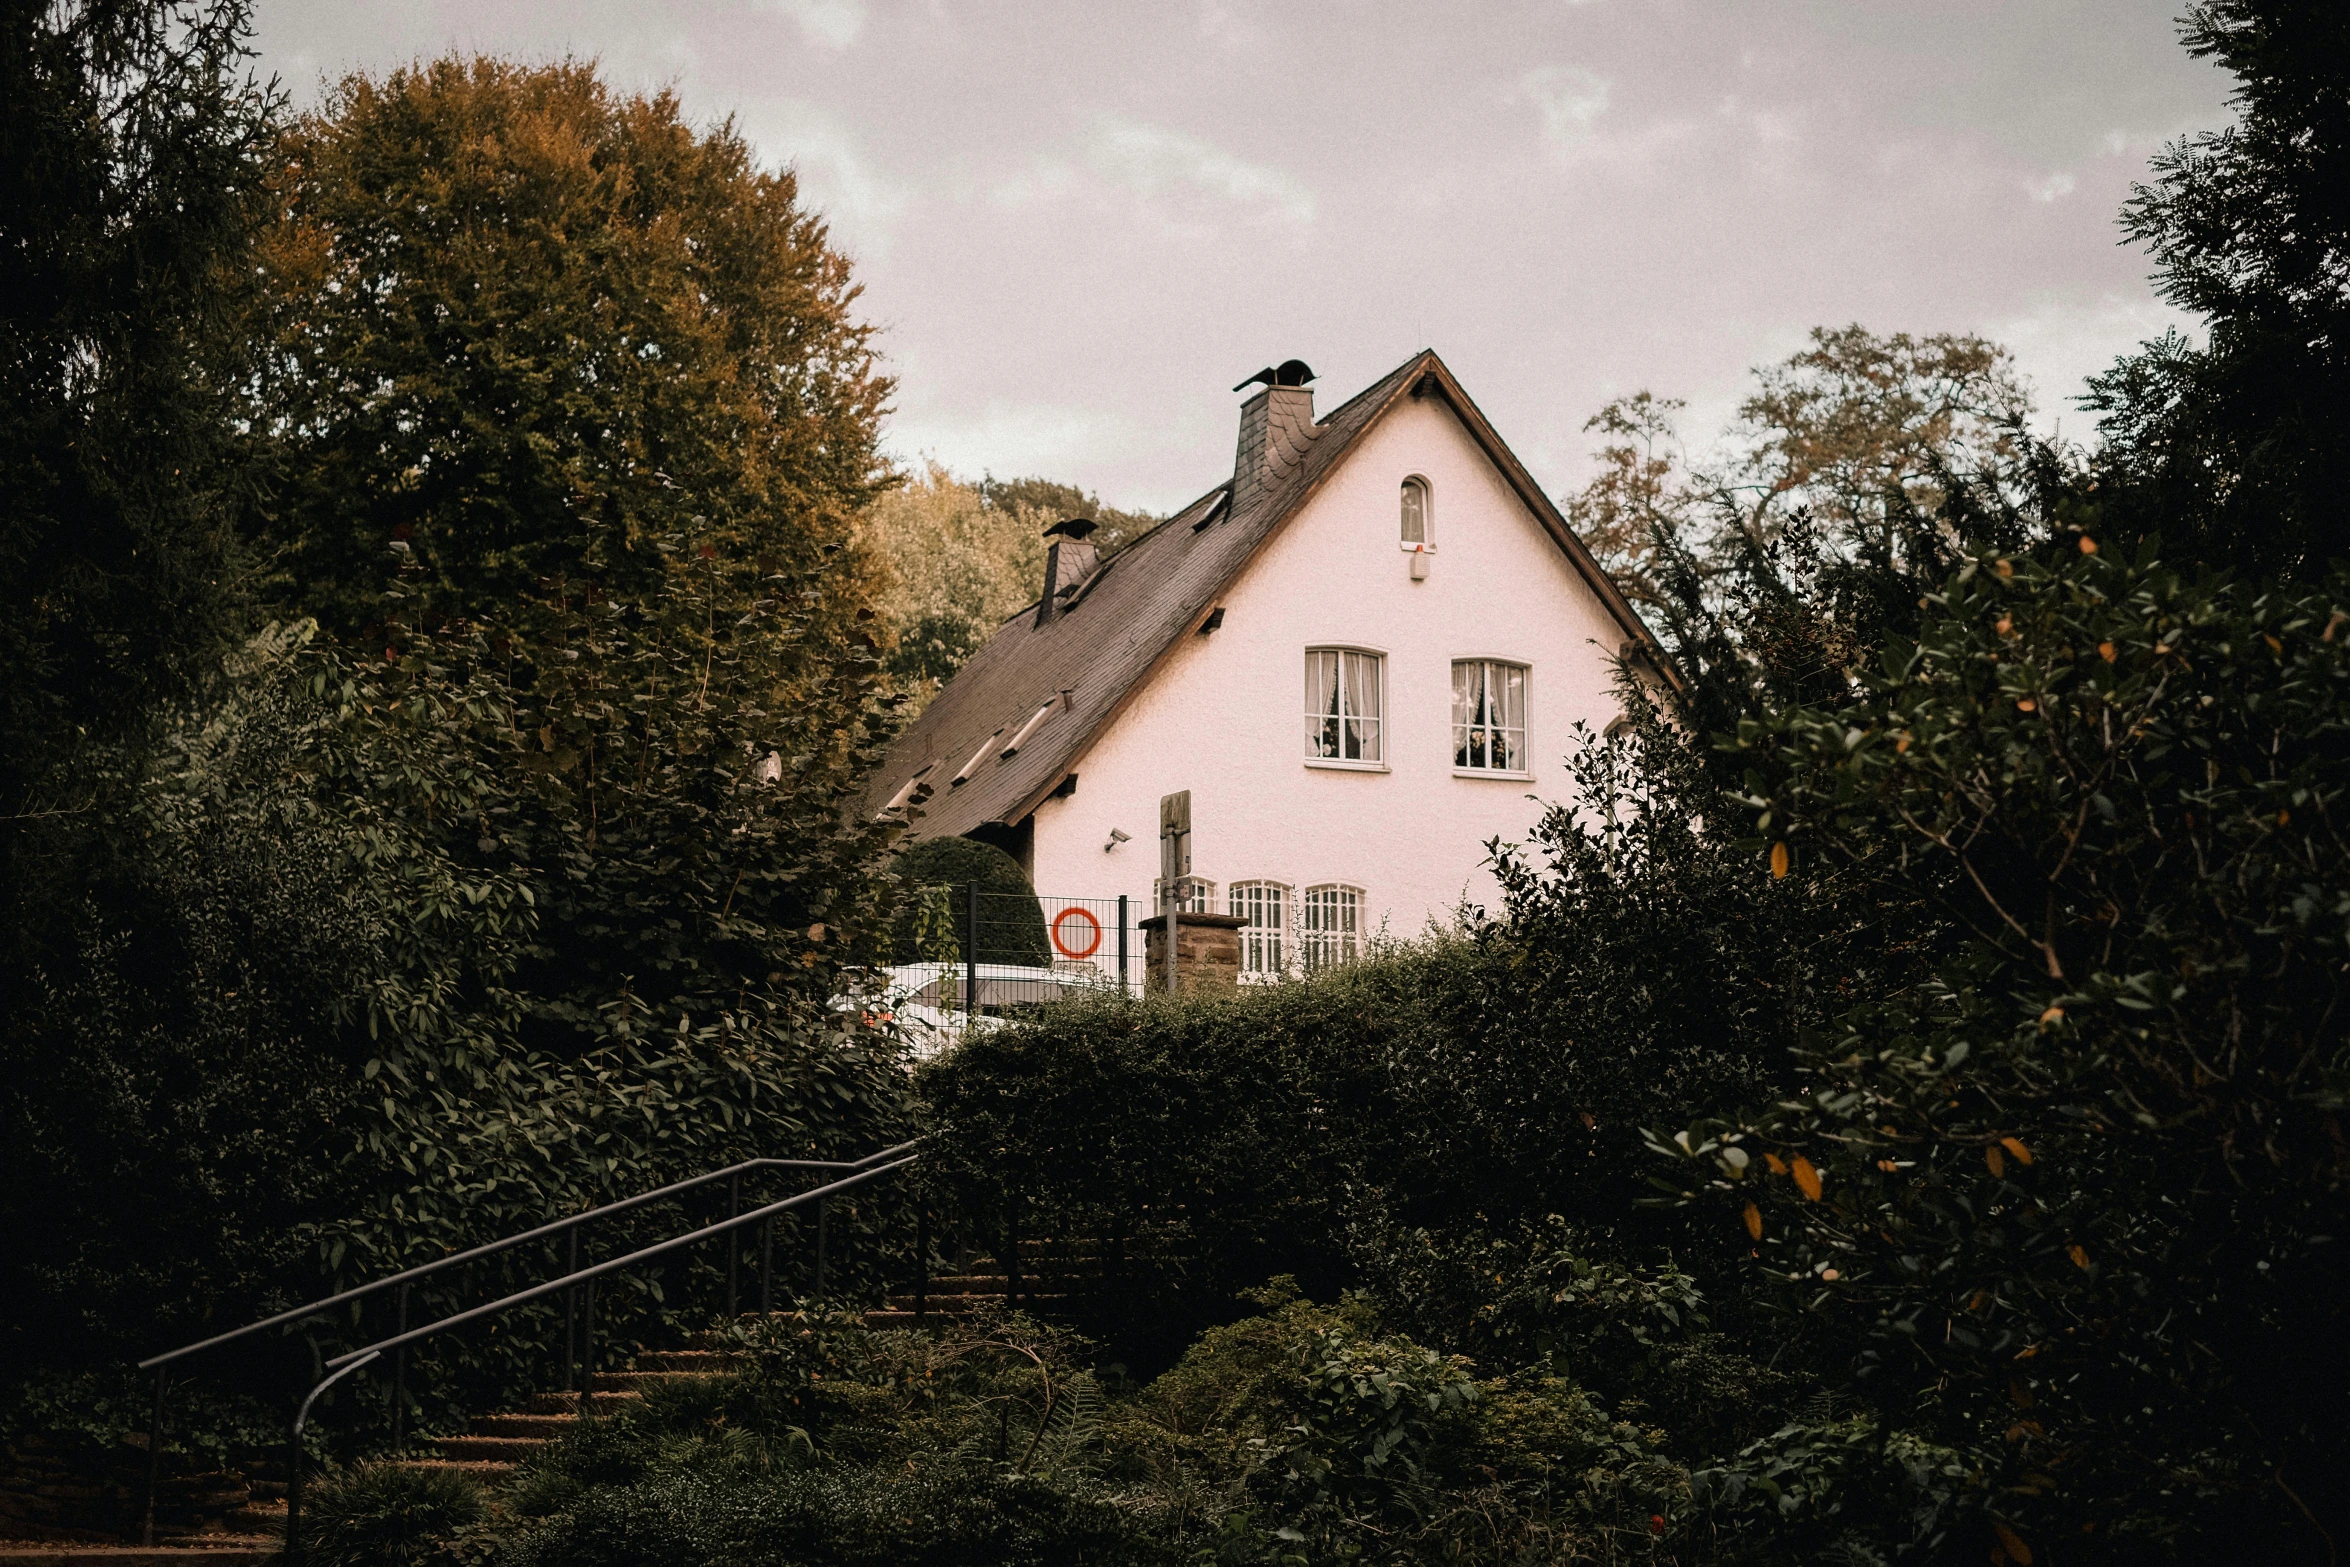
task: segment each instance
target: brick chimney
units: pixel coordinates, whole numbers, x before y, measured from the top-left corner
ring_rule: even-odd
[[[1235,515],[1286,479],[1302,463],[1305,452],[1319,432],[1314,420],[1312,392],[1308,384],[1315,376],[1303,361],[1294,359],[1267,369],[1235,386],[1235,391],[1261,383],[1261,388],[1242,406],[1230,510]]]
[[[1045,536],[1053,541],[1048,548],[1043,587],[1035,623],[1040,628],[1057,615],[1061,600],[1073,594],[1099,567],[1098,551],[1088,538],[1098,525],[1090,519],[1071,518],[1046,529]]]

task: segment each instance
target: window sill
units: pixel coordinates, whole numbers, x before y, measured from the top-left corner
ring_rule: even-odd
[[[1502,771],[1456,767],[1452,768],[1452,775],[1457,778],[1523,782],[1534,782],[1534,775],[1529,771]]]
[[[1387,773],[1391,769],[1383,762],[1359,761],[1322,758],[1306,758],[1303,765],[1310,769],[1376,773]]]

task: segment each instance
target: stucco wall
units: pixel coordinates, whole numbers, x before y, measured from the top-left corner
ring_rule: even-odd
[[[1528,795],[1560,798],[1574,723],[1601,729],[1617,715],[1609,659],[1624,637],[1579,575],[1440,400],[1406,400],[1365,436],[1306,508],[1277,535],[1223,601],[1226,618],[1214,634],[1191,637],[1078,763],[1075,794],[1046,802],[1035,817],[1034,882],[1046,896],[1131,896],[1147,906],[1158,863],[1158,799],[1184,787],[1193,795],[1194,873],[1215,882],[1217,911],[1231,882],[1270,878],[1295,888],[1340,881],[1366,889],[1366,929],[1411,936],[1468,900],[1489,905],[1496,893],[1483,846],[1489,838],[1520,839],[1541,809]],[[1308,766],[1304,746],[1304,649],[1329,642],[1378,648],[1386,653],[1386,772],[1335,771]],[[1451,763],[1451,662],[1480,654],[1529,664],[1528,743],[1532,780],[1456,777]],[[1398,539],[1398,486],[1417,473],[1433,490],[1433,551],[1428,578],[1415,582]],[[1113,826],[1132,840],[1105,853]]]

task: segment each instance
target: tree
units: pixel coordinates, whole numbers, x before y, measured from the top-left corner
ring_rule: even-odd
[[[2075,476],[2071,457],[2023,428],[2031,405],[2006,350],[1975,336],[1874,334],[1857,325],[1812,331],[1810,347],[1756,372],[1757,387],[1717,454],[1692,460],[1673,423],[1681,404],[1643,392],[1611,402],[1585,425],[1605,436],[1599,476],[1565,503],[1569,518],[1654,618],[1688,679],[1681,716],[1701,731],[1726,729],[1772,703],[1837,700],[1886,636],[1914,632],[1921,596],[1939,583],[1967,548],[2017,549],[2034,537]]]
[[[1890,644],[1856,703],[1785,710],[1741,726],[1750,853],[1848,910],[1879,911],[1889,942],[1925,956],[1908,982],[1837,982],[1797,1054],[1801,1079],[1775,1103],[1656,1139],[1735,1248],[1757,1247],[1753,1287],[1779,1298],[1879,1425],[1958,1455],[1972,1479],[1953,1493],[2022,1539],[2071,1538],[2068,1559],[2136,1561],[2154,1549],[2313,1560],[2341,1526],[2344,1266],[2338,1237],[2350,1188],[2340,1123],[2349,880],[2339,815],[2350,772],[2350,579],[2287,592],[2182,576],[2150,555],[2126,561],[2085,534],[2030,557],[1976,557],[1936,596],[1919,642]]]
[[[460,857],[529,878],[539,901],[539,936],[515,983],[529,998],[526,1039],[566,1058],[644,1026],[769,1003],[786,1033],[820,1020],[840,957],[881,938],[880,829],[845,809],[894,719],[881,691],[869,561],[854,541],[853,516],[885,482],[875,443],[888,381],[877,372],[849,270],[786,175],[761,174],[731,125],[696,135],[671,99],[612,95],[586,66],[446,59],[374,80],[353,76],[286,136],[274,188],[281,216],[266,236],[272,360],[254,395],[255,452],[274,477],[260,536],[278,552],[281,589],[368,655],[413,666],[421,695],[486,680],[510,727],[477,757],[498,797],[451,833]]]
[[[1090,517],[1102,525],[1093,542],[1106,554],[1156,524],[1152,516],[1100,507],[1097,497],[1063,484],[1036,478],[966,484],[933,463],[922,473],[874,502],[861,521],[861,539],[889,580],[880,602],[891,639],[890,668],[917,711],[1012,614],[1034,604],[1041,591],[1046,528],[1072,517]]]
[[[0,485],[8,499],[0,514],[0,817],[84,807],[55,766],[138,727],[156,700],[185,694],[238,638],[241,618],[233,534],[224,503],[235,477],[223,466],[230,430],[224,398],[243,358],[235,319],[272,101],[243,75],[249,10],[240,0],[87,0],[64,4],[11,3],[0,16]]]
[[[2350,549],[2350,317],[2350,26],[2350,14],[2321,0],[2217,0],[2188,9],[2181,36],[2191,54],[2215,60],[2235,76],[2235,124],[2172,142],[2155,160],[2153,182],[2137,187],[2121,218],[2127,237],[2153,250],[2162,297],[2206,322],[2203,346],[2171,332],[2092,381],[2086,405],[2099,413],[2107,444],[2101,465],[2115,527],[2167,536],[2192,559],[2256,573],[2315,577]]]
[[[844,621],[863,603],[869,578],[850,545],[852,516],[883,483],[874,441],[891,383],[877,371],[848,267],[786,174],[761,173],[731,123],[697,136],[671,96],[618,97],[578,62],[541,67],[448,58],[373,79],[351,76],[284,137],[271,193],[278,219],[264,237],[270,358],[252,410],[274,487],[258,514],[259,537],[277,553],[282,592],[340,634],[368,638],[388,620],[426,629],[471,620],[532,636],[531,615],[591,592],[632,605],[658,596],[679,536],[777,571],[826,567],[825,621]],[[395,559],[406,564],[399,599],[386,603],[382,583]]]

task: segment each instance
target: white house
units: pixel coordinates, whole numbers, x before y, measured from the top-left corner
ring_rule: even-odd
[[[1655,639],[1432,350],[1421,353],[1316,422],[1308,368],[1296,360],[1248,381],[1233,476],[1098,567],[1082,520],[1059,528],[1039,602],[1006,622],[895,743],[869,788],[868,810],[903,815],[916,836],[959,834],[996,843],[1020,860],[1045,898],[1130,896],[1141,913],[1154,908],[1161,796],[1191,791],[1194,857],[1185,906],[1247,916],[1243,966],[1263,974],[1344,957],[1381,929],[1408,936],[1495,892],[1486,843],[1519,839],[1566,785],[1561,759],[1579,722],[1598,732],[1617,718],[1616,659],[1672,679]]]

